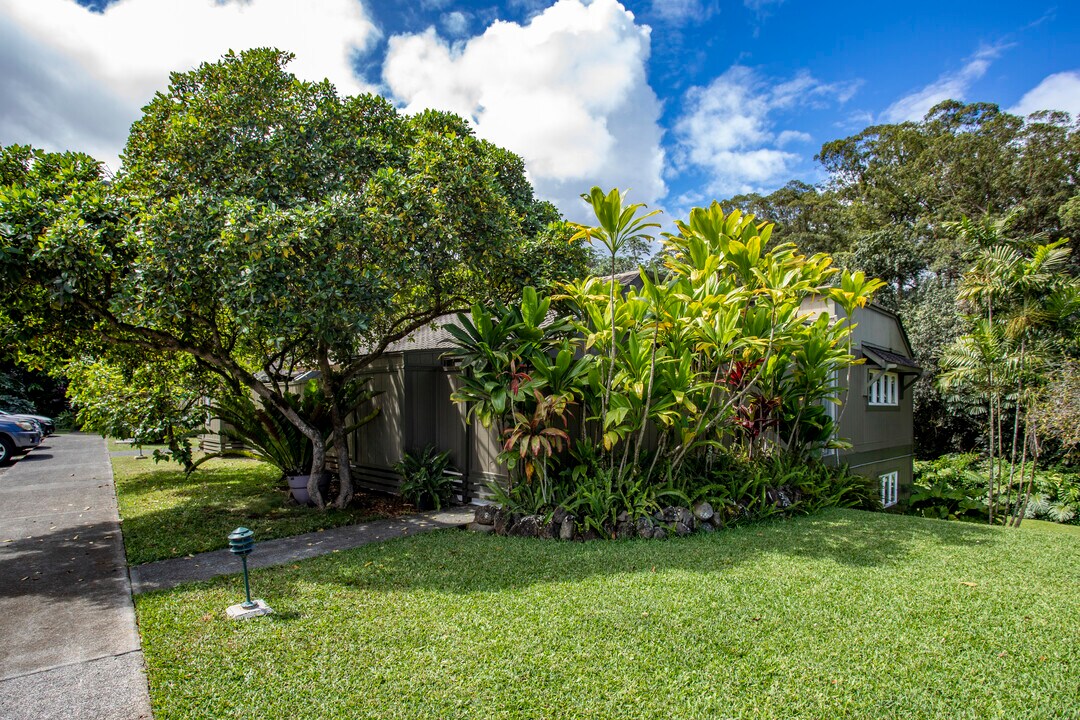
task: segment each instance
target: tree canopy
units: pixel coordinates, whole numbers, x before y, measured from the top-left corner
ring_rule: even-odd
[[[526,245],[558,219],[550,205],[535,201],[519,158],[476,137],[462,118],[433,110],[406,117],[377,95],[339,96],[330,82],[302,82],[286,70],[290,54],[261,48],[227,56],[186,73],[173,73],[168,90],[157,94],[132,128],[119,174],[113,179],[89,156],[9,147],[0,156],[0,228],[5,240],[0,262],[5,343],[61,358],[74,337],[90,334],[151,352],[182,352],[238,389],[242,387],[266,399],[310,438],[315,448],[312,486],[325,461],[323,437],[285,402],[276,381],[287,364],[321,369],[321,382],[329,398],[391,343],[439,316],[482,299],[513,295],[522,279]],[[348,503],[352,490],[345,461],[339,505]]]

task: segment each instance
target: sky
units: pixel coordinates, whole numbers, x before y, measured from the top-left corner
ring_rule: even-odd
[[[341,93],[379,92],[406,113],[432,107],[456,112],[471,120],[477,135],[522,155],[537,195],[553,202],[572,220],[588,220],[580,195],[594,185],[629,189],[629,198],[683,218],[691,207],[744,192],[769,192],[795,179],[816,184],[826,178],[814,158],[823,143],[857,133],[869,125],[918,119],[944,99],[990,102],[1020,114],[1051,108],[1080,117],[1080,3],[945,0],[890,3],[789,0],[511,0],[499,3],[468,0],[0,0],[0,143],[89,152],[117,171],[128,128],[155,92],[167,89],[169,72],[190,69],[232,50],[270,45],[296,53],[290,69],[305,80],[331,79]]]

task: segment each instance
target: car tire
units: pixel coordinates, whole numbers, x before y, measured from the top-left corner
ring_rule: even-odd
[[[9,464],[12,460],[15,450],[13,442],[5,436],[0,436],[0,466]]]

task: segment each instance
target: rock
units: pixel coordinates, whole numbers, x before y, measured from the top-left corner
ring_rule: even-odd
[[[466,529],[470,531],[485,534],[493,533],[495,529],[494,524],[483,524],[474,522],[467,525]]]
[[[496,510],[493,521],[494,532],[498,535],[506,535],[513,521],[513,516],[511,512],[505,508],[500,507]]]
[[[683,537],[689,536],[693,531],[692,527],[682,522],[675,522],[675,532],[678,536]]]
[[[674,521],[677,524],[683,524],[690,528],[692,531],[696,524],[695,518],[693,514],[688,508],[679,507],[675,508]]]
[[[510,528],[508,534],[512,536],[525,537],[538,537],[543,527],[543,517],[539,515],[526,515],[517,520]]]
[[[717,513],[711,518],[710,523],[714,529],[721,529],[725,527],[725,523],[721,513]]]
[[[714,510],[710,503],[706,502],[701,502],[694,506],[693,511],[694,517],[698,520],[703,522],[711,519],[715,514]]]
[[[560,529],[560,524],[556,523],[552,520],[543,525],[539,536],[544,539],[552,539],[557,537]]]
[[[785,509],[793,503],[790,495],[791,489],[788,487],[783,486],[776,488],[766,488],[766,498],[768,502],[781,509]]]
[[[652,537],[654,526],[651,518],[647,517],[641,517],[636,522],[636,529],[639,537],[641,538],[648,539]]]
[[[677,521],[677,512],[679,509],[672,506],[669,506],[662,509],[661,520],[666,523],[672,523]]]
[[[655,521],[660,523],[665,522],[664,517],[664,510],[660,509],[655,512],[652,517]]]
[[[625,510],[619,514],[616,519],[617,523],[622,523],[626,522],[630,520],[630,516],[629,512]]]
[[[494,525],[495,517],[498,507],[494,505],[485,505],[477,507],[474,513],[474,524],[485,525]]]
[[[596,540],[600,538],[596,531],[590,528],[581,533],[581,540],[586,542]]]
[[[637,533],[636,525],[628,519],[620,522],[616,525],[615,535],[617,539],[630,539],[636,537]]]
[[[559,539],[565,541],[569,541],[573,539],[575,534],[575,521],[573,517],[568,515],[561,521],[560,528],[558,535]]]
[[[667,535],[667,531],[661,527],[654,527],[651,538],[661,540],[666,539]]]
[[[566,518],[570,517],[570,513],[564,508],[560,506],[556,508],[553,513],[552,520],[556,525],[561,525]]]
[[[703,522],[698,525],[698,531],[705,533],[711,533],[715,532],[716,528],[709,522]]]

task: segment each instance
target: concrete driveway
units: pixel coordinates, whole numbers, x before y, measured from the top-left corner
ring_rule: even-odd
[[[117,719],[151,718],[143,658],[135,622],[109,458],[103,438],[67,432],[47,439],[41,446],[0,473],[0,647],[0,717],[6,720],[62,718]]]

